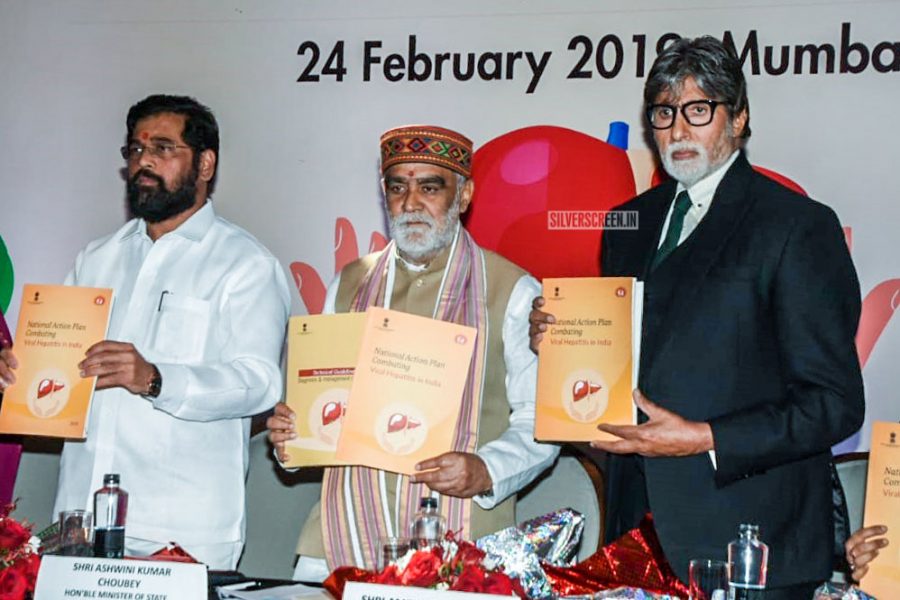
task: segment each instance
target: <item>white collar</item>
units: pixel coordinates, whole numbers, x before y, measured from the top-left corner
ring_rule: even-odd
[[[739,148],[719,167],[714,171],[688,188],[679,182],[676,189],[676,195],[687,188],[693,206],[700,208],[708,208],[708,205],[712,202],[715,192],[728,170],[740,154]]]

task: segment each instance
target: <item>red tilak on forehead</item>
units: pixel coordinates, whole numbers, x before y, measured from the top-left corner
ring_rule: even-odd
[[[146,131],[142,131],[138,136],[139,140],[143,142],[147,142],[150,138],[150,134]]]
[[[410,170],[407,172],[407,176],[409,177],[413,177],[415,174],[416,173],[412,170]]]

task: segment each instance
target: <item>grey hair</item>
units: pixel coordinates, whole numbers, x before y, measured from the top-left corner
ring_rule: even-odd
[[[454,172],[456,179],[456,190],[454,203],[459,203],[461,200],[461,196],[462,190],[468,180],[468,178],[460,173]]]
[[[720,101],[728,108],[729,114],[732,118],[746,110],[747,118],[740,137],[749,138],[751,134],[749,123],[749,105],[745,79],[740,62],[734,51],[726,46],[719,40],[710,36],[703,36],[692,39],[682,38],[674,42],[658,55],[652,66],[644,87],[644,101],[647,106],[652,105],[661,94],[668,91],[679,92],[686,78],[692,77],[700,89],[712,99]]]

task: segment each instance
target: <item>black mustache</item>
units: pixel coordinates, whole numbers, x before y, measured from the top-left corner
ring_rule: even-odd
[[[165,184],[164,180],[160,176],[145,169],[141,169],[133,175],[130,181],[131,185],[137,185],[137,180],[141,177],[145,177],[153,180],[157,182],[161,188],[164,188]]]

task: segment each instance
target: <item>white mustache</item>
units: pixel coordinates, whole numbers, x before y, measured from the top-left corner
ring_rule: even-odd
[[[431,216],[424,212],[422,213],[402,213],[393,219],[395,226],[401,227],[403,226],[407,226],[412,223],[423,223],[432,228],[437,227],[437,221]]]
[[[706,154],[706,150],[704,146],[696,142],[686,141],[674,142],[669,145],[666,150],[666,155],[669,160],[675,160],[672,158],[674,153],[684,151],[692,151],[697,153],[699,158],[703,158]]]

